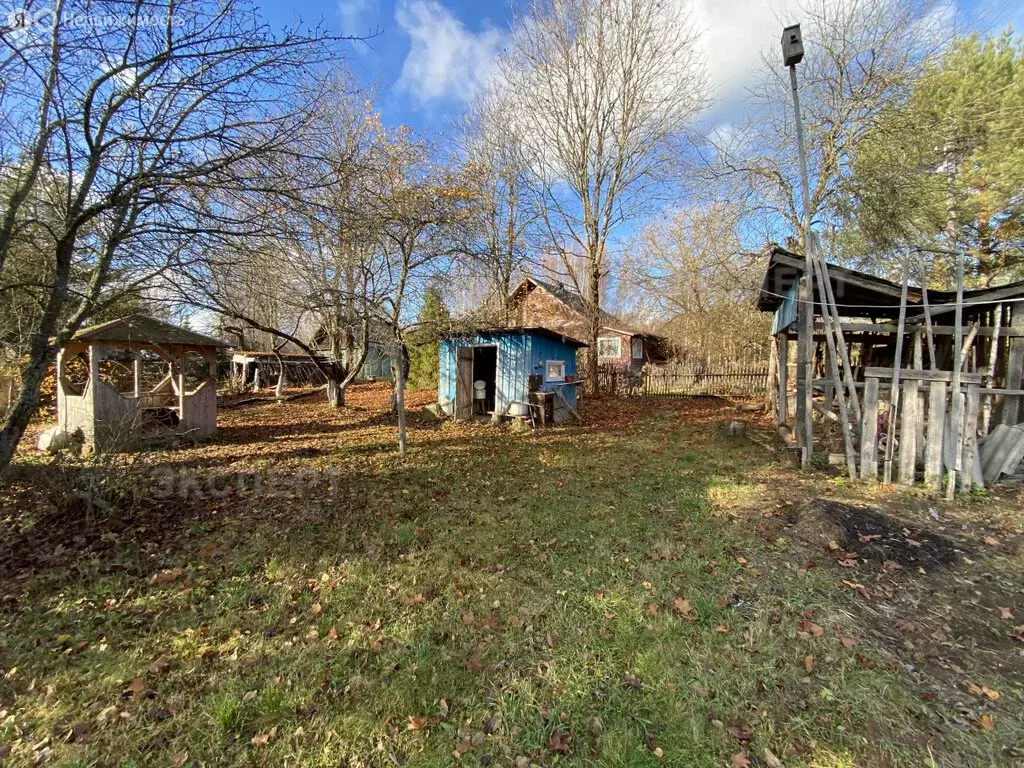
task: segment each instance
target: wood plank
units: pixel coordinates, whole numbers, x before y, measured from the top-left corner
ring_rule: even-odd
[[[980,413],[980,404],[979,387],[973,385],[968,387],[966,400],[962,446],[961,471],[961,487],[965,490],[970,490],[973,485],[983,485],[983,480],[980,476],[976,476],[976,462],[978,422]]]
[[[920,383],[913,379],[902,382],[902,407],[899,451],[899,483],[903,485],[912,485],[915,480],[917,452],[917,438],[920,427],[919,399],[918,395]]]
[[[948,382],[952,380],[952,372],[944,371],[916,370],[900,369],[899,378],[920,381],[941,381]],[[893,378],[893,370],[889,368],[873,367],[866,367],[864,377],[875,377],[885,380]],[[962,384],[982,384],[982,374],[960,373],[960,380]]]
[[[897,325],[893,323],[845,322],[840,324],[844,333],[895,334],[897,330]],[[997,335],[1002,338],[1017,338],[1024,337],[1024,328],[1002,328]],[[933,327],[933,336],[952,336],[956,332],[953,325],[938,325]],[[997,333],[992,327],[978,328],[977,336],[986,337],[996,335]],[[815,335],[824,335],[826,330],[823,324],[817,323],[814,330]],[[917,328],[912,325],[911,329]]]
[[[924,476],[926,485],[935,490],[941,490],[943,467],[943,439],[946,416],[946,392],[947,388],[945,382],[934,381],[929,384],[929,401]]]
[[[861,461],[860,478],[866,480],[876,480],[878,474],[877,451],[877,430],[879,378],[868,378],[865,383],[865,388],[861,428]]]
[[[1008,343],[1009,351],[1007,369],[1007,377],[1004,383],[1008,389],[1019,389],[1024,387],[1022,380],[1024,376],[1024,340],[1015,337]],[[1017,395],[1007,395],[1002,403],[1001,423],[1013,425],[1020,423],[1020,407],[1021,397]],[[1024,330],[1024,302],[1015,302],[1011,307],[1011,321],[1009,326],[1002,335],[1010,336],[1006,331],[1015,330]]]

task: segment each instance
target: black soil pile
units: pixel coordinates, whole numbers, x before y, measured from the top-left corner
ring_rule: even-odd
[[[908,526],[878,510],[819,498],[812,501],[802,510],[798,525],[818,538],[836,541],[844,550],[854,553],[864,560],[893,561],[904,567],[950,565],[968,552],[962,545],[943,536],[923,529]]]

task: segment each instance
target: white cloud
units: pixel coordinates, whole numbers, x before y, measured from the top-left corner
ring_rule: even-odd
[[[338,10],[341,21],[342,34],[361,34],[366,32],[364,19],[368,11],[372,9],[375,4],[375,0],[338,0]]]
[[[397,23],[410,37],[411,45],[397,86],[424,102],[446,99],[466,101],[488,82],[494,71],[496,57],[502,45],[502,34],[495,28],[486,24],[478,33],[472,32],[446,8],[434,0],[400,0],[396,7],[395,16]]]
[[[699,43],[705,54],[711,92],[716,102],[726,102],[740,97],[744,89],[756,81],[761,63],[762,52],[771,53],[779,48],[783,26],[801,21],[795,11],[796,3],[789,0],[688,0],[695,25],[702,33]]]

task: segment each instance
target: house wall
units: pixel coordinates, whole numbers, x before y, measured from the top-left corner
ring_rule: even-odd
[[[631,357],[631,351],[632,335],[623,333],[615,332],[608,329],[602,329],[599,339],[605,338],[610,339],[618,338],[620,341],[620,354],[617,356],[603,356],[599,354],[598,360],[599,364],[621,366],[628,366],[633,364]],[[643,359],[636,361],[636,365],[642,365]]]
[[[584,341],[589,335],[589,322],[582,316],[542,289],[535,288],[519,298],[515,307],[516,325],[525,326],[540,326]]]

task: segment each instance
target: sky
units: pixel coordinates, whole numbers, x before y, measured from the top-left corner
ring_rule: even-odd
[[[487,82],[497,57],[508,42],[513,13],[508,0],[300,0],[263,0],[262,9],[270,22],[280,25],[298,20],[308,23],[324,22],[333,33],[368,37],[344,44],[348,67],[365,83],[375,86],[378,107],[386,124],[405,124],[427,137],[449,130],[461,107]],[[683,0],[689,3],[700,36],[714,102],[701,118],[708,127],[727,126],[740,118],[747,88],[755,79],[763,51],[775,57],[783,26],[800,20],[791,10],[794,0]],[[1019,34],[1024,31],[1024,4],[1016,0],[939,0],[949,4],[938,9],[960,30],[999,30],[1012,23]]]

